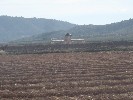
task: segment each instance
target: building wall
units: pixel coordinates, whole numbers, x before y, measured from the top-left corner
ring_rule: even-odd
[[[64,43],[67,44],[71,44],[71,36],[65,36]]]

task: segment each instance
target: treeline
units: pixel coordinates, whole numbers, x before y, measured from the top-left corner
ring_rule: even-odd
[[[17,44],[13,45],[11,44],[0,46],[0,50],[2,50],[8,54],[35,54],[52,53],[58,53],[75,52],[93,52],[110,51],[133,51],[133,41],[114,41],[112,42],[95,42],[91,43],[75,44],[27,44],[15,45]]]

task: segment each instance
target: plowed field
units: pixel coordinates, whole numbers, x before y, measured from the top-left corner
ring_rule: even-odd
[[[91,53],[87,52],[81,53],[80,52],[76,53],[62,53],[36,54],[14,55],[0,55],[0,100],[133,100],[133,52],[128,51],[122,52],[95,52]]]

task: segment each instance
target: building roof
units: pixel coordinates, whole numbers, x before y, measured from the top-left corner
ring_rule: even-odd
[[[70,39],[73,41],[84,41],[84,39]]]
[[[73,36],[69,33],[68,33],[64,36]]]
[[[51,41],[54,42],[63,42],[65,40],[60,40],[55,38],[51,38]]]

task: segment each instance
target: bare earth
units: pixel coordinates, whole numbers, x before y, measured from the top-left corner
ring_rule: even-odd
[[[42,54],[12,55],[0,55],[0,100],[133,100],[133,52],[129,51],[123,52],[108,52],[78,53],[60,53]]]

